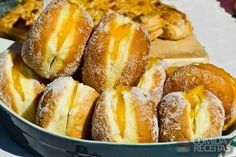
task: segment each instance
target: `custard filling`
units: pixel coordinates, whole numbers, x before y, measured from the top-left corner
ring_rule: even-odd
[[[156,64],[161,60],[157,58],[152,58],[148,60],[148,63],[146,67],[146,70],[149,70]]]
[[[75,103],[77,93],[78,87],[79,86],[77,82],[75,82],[75,83],[71,97],[70,96],[69,108],[71,108]]]
[[[137,87],[146,89],[150,90],[151,89],[150,85],[151,86],[153,81],[152,78],[153,74],[156,72],[154,68],[157,63],[158,63],[159,59],[156,58],[153,58],[149,59],[149,60],[146,67],[146,71],[143,75],[139,82],[139,83]]]
[[[169,75],[176,71],[178,68],[177,66],[171,66],[173,67],[168,67],[166,70],[166,74]]]
[[[112,19],[112,23],[109,26],[109,32],[108,30],[109,36],[108,42],[109,44],[108,48],[107,63],[106,76],[108,77],[108,81],[106,83],[106,87],[110,87],[110,88],[114,87],[117,81],[122,74],[124,68],[129,58],[131,52],[129,50],[132,43],[137,25],[133,23],[128,18],[117,16]]]
[[[68,26],[73,29],[75,26],[76,21],[74,17],[73,16],[76,10],[77,9],[78,9],[76,5],[70,5],[69,8],[68,15],[64,17],[63,22],[60,27],[63,28],[58,32],[57,37],[57,50],[60,50],[66,38],[70,33],[71,29],[67,29]]]
[[[62,56],[67,54],[69,52],[68,50],[73,42],[74,34],[75,29],[79,14],[78,8],[76,5],[69,3],[71,4],[66,4],[60,11],[57,16],[58,16],[57,19],[55,28],[51,36],[48,40],[47,45],[45,48],[48,53],[46,54],[48,59],[47,61],[48,67],[48,71],[50,71],[56,67],[58,67],[57,68],[61,66],[60,63],[62,60]]]
[[[197,114],[201,107],[202,101],[205,97],[205,90],[204,86],[199,86],[191,90],[187,93],[188,92],[184,92],[184,95],[186,99],[190,102],[191,106],[191,111],[190,115],[191,119],[193,132],[195,133],[196,129],[196,123],[195,118]]]
[[[124,138],[125,130],[126,123],[126,119],[125,114],[126,116],[126,110],[125,103],[122,92],[125,91],[127,91],[128,87],[122,86],[117,86],[116,89],[117,101],[116,116],[116,121],[118,125],[120,132],[121,137]]]
[[[20,75],[21,58],[20,58],[16,56],[14,56],[13,63],[12,71],[12,75],[14,86],[16,90],[20,96],[23,102],[25,99],[25,95],[22,88],[20,81],[21,77]]]
[[[120,44],[123,39],[124,41],[124,37],[127,37],[129,34],[131,27],[131,23],[124,24],[122,25],[118,25],[118,24],[114,22],[111,27],[112,28],[110,32],[110,37],[114,39],[114,42],[111,54],[111,58],[113,62],[115,62],[117,58],[122,52],[118,51],[120,50]]]
[[[69,105],[68,103],[69,109],[69,111],[67,115],[66,131],[67,136],[68,135],[68,131],[67,133],[68,129],[69,125],[68,126],[69,122],[70,112],[74,105],[75,105],[77,98],[78,91],[79,87],[79,83],[77,82],[72,83],[75,84],[73,86],[73,90],[70,96],[69,101]]]

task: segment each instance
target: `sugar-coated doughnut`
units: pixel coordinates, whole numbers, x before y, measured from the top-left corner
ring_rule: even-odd
[[[145,66],[147,62],[147,56],[149,52],[150,46],[150,42],[148,36],[146,32],[140,24],[134,22],[128,18],[113,12],[108,12],[102,19],[98,25],[95,29],[89,41],[85,52],[83,69],[82,74],[82,78],[85,84],[87,84],[94,88],[101,93],[104,89],[108,88],[112,88],[118,85],[123,85],[132,86],[138,83],[145,70]]]
[[[214,95],[210,92],[205,90],[203,86],[199,86],[192,90],[188,93],[184,92],[176,92],[167,94],[162,100],[158,107],[159,115],[159,121],[160,131],[159,138],[161,142],[183,141],[187,141],[197,139],[215,137],[221,136],[222,134],[224,124],[225,114],[223,106],[221,101]]]
[[[144,90],[134,87],[133,88],[121,86],[117,86],[117,89],[106,89],[99,98],[97,102],[93,117],[92,126],[92,137],[94,140],[111,142],[126,143],[149,143],[158,142],[158,126],[156,105],[150,99],[148,95]]]
[[[25,63],[31,68],[44,78],[48,78],[52,80],[61,76],[65,76],[72,75],[77,69],[81,61],[85,46],[93,28],[93,23],[92,19],[88,13],[75,4],[70,2],[69,0],[55,0],[49,4],[39,17],[29,32],[27,37],[23,45],[22,52],[22,56]]]
[[[45,87],[43,83],[41,78],[33,71],[26,66],[22,60],[20,54],[12,50],[8,50],[0,54],[0,100],[15,112],[17,113],[24,118],[32,122],[34,122],[38,101],[40,97],[40,95],[44,89]]]
[[[72,137],[85,139],[90,138],[91,126],[91,119],[93,112],[94,106],[94,102],[98,96],[98,93],[92,88],[76,81],[69,77],[62,77],[55,80],[47,86],[40,100],[37,111],[36,118],[36,124],[45,129],[51,132]]]
[[[166,67],[165,63],[156,58],[152,58],[151,60],[150,58],[146,67],[146,70],[139,82],[138,87],[145,90],[145,91],[149,93],[153,102],[157,105],[163,96],[163,91],[164,85],[166,78],[166,73],[165,71]]]

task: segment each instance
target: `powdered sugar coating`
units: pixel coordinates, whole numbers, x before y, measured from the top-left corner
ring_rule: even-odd
[[[62,92],[67,86],[69,84],[75,81],[73,79],[72,77],[61,77],[54,80],[54,81],[47,85],[47,87],[44,91],[45,95],[50,91],[57,92]]]
[[[103,141],[108,141],[112,142],[111,131],[112,131],[111,128],[110,124],[108,122],[108,116],[106,113],[106,104],[104,103],[112,103],[108,101],[110,100],[105,99],[110,95],[114,94],[114,91],[107,89],[101,94],[96,104],[95,110],[93,115],[92,126],[92,137],[94,140]]]
[[[7,53],[9,52],[5,51],[1,53],[0,56],[0,77],[1,83],[2,85],[6,85],[7,84],[7,80],[4,78],[6,78],[5,74],[6,76],[6,67],[5,67],[7,63],[7,56],[8,54]],[[9,95],[5,95],[7,94],[1,90],[0,91],[0,97],[1,101],[2,101],[9,107],[12,105],[10,104],[9,104],[11,97],[10,99]]]
[[[225,116],[225,110],[224,110],[222,101],[212,93],[206,90],[205,93],[205,98],[202,103],[202,108],[206,107],[206,111],[207,110],[209,114],[210,124],[209,128],[202,135],[202,137],[206,138],[211,137],[217,137],[222,135],[222,131],[224,126]],[[199,138],[200,137],[196,137],[196,130],[195,132],[195,138]],[[206,104],[204,107],[204,100]]]
[[[166,75],[165,71],[166,67],[165,62],[159,61],[160,60],[155,60],[155,61],[151,66],[149,65],[150,63],[147,65],[151,67],[147,67],[145,72],[139,82],[138,87],[143,89],[150,94],[153,102],[157,105],[160,101],[163,96],[163,92],[164,84],[166,79]],[[149,62],[153,62],[151,59]]]
[[[158,107],[159,111],[160,133],[160,139],[162,142],[177,141],[184,141],[205,138],[221,136],[224,124],[224,120],[225,114],[223,106],[221,101],[214,95],[210,92],[206,90],[204,93],[204,98],[202,98],[200,104],[191,104],[185,95],[181,92],[176,92],[168,94],[164,97]]]
[[[151,142],[147,140],[148,139],[148,136],[151,137],[152,140],[150,141],[154,142],[158,142],[159,134],[159,130],[157,116],[157,111],[156,104],[151,101],[152,98],[151,97],[146,91],[139,88],[133,87],[131,90],[131,92],[133,96],[133,100],[136,105],[136,115],[138,128],[136,129],[141,130],[141,128],[145,128],[147,129],[145,133],[150,135],[144,135],[144,141],[140,140],[142,142]]]
[[[139,24],[134,22],[128,18],[113,12],[108,12],[102,19],[97,26],[94,31],[88,42],[85,52],[83,69],[82,76],[84,83],[89,85],[94,88],[100,93],[106,88],[112,88],[118,85],[123,85],[132,86],[136,84],[144,72],[147,60],[147,56],[150,48],[150,42],[146,34],[143,30]],[[129,31],[123,35],[121,40],[119,36],[114,36],[112,32],[119,28],[125,27],[129,25]],[[112,46],[112,41],[117,43],[119,48]],[[114,60],[109,57],[116,53],[117,53]],[[98,81],[94,81],[94,77],[98,79]]]
[[[45,87],[42,81],[43,80],[24,64],[19,53],[12,50],[6,50],[6,51],[0,54],[0,78],[1,82],[0,89],[0,98],[8,107],[21,116],[26,119],[32,122],[34,122],[35,118],[35,114],[37,106],[38,101],[38,97]]]
[[[27,38],[23,45],[22,52],[22,56],[26,64],[33,69],[44,78],[48,78],[52,80],[61,76],[68,76],[73,74],[77,69],[81,61],[82,55],[88,39],[92,31],[93,25],[92,17],[84,10],[80,9],[81,8],[73,3],[71,3],[67,0],[56,0],[51,2],[39,17],[33,26],[28,34]],[[64,31],[69,28],[63,28],[68,26],[68,22],[70,19],[70,31]],[[64,33],[63,36],[60,34]]]
[[[185,120],[185,114],[188,114],[186,109],[191,106],[189,102],[187,101],[186,100],[181,92],[174,92],[176,93],[172,93],[168,94],[163,98],[158,107],[159,112],[160,132],[160,141],[164,142],[165,141],[179,141],[190,140],[194,137],[191,126]],[[181,130],[184,128],[184,131]],[[189,130],[190,132],[187,131]]]
[[[150,100],[149,94],[143,90],[135,87],[129,88],[120,93],[124,100],[125,112],[126,117],[125,131],[123,136],[121,136],[117,120],[115,119],[117,112],[121,111],[116,111],[117,105],[121,102],[116,98],[119,97],[117,91],[113,89],[106,89],[99,98],[97,102],[96,107],[93,118],[92,127],[92,134],[94,140],[114,142],[129,143],[143,143],[158,142],[158,131],[159,133],[156,106]]]
[[[73,90],[74,82],[74,81],[72,77],[61,77],[59,78],[54,80],[54,81],[47,85],[39,102],[36,115],[36,124],[44,128],[46,128],[52,120],[54,116],[56,109],[59,104],[59,100],[65,91],[66,90],[68,91],[66,92],[71,92],[70,90]],[[64,104],[66,110],[66,106],[68,106],[68,104]]]

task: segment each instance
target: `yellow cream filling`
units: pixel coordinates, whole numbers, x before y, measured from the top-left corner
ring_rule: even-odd
[[[159,62],[159,59],[157,58],[152,58],[150,59],[149,59],[146,67],[146,71],[143,75],[139,82],[139,83],[137,87],[146,89],[150,90],[151,89],[153,80],[152,81],[152,76],[155,72],[155,68],[154,70],[155,65]]]
[[[21,79],[20,73],[21,59],[19,57],[15,56],[13,60],[12,76],[13,80],[14,86],[16,90],[20,96],[23,102],[25,100],[25,96],[20,82],[20,77]]]
[[[122,139],[124,137],[126,122],[126,116],[125,118],[126,112],[125,103],[122,92],[128,90],[128,87],[124,86],[117,86],[116,89],[117,96],[118,98],[116,112],[116,121],[118,125]]]
[[[202,101],[205,97],[205,89],[203,85],[201,86],[199,86],[193,89],[188,92],[184,92],[184,95],[186,99],[190,102],[191,106],[191,111],[190,116],[191,118],[193,131],[195,132],[196,128],[195,123],[195,118],[200,107],[201,107]]]
[[[57,50],[60,50],[65,40],[69,33],[70,33],[71,29],[66,28],[69,26],[71,26],[69,27],[73,29],[75,26],[76,21],[74,17],[73,19],[73,15],[76,10],[77,9],[78,9],[76,5],[71,5],[69,6],[70,10],[69,8],[70,12],[69,13],[65,18],[61,26],[62,29],[58,32],[58,34],[57,39],[58,37],[57,44]]]
[[[118,24],[114,23],[113,23],[111,27],[112,28],[110,32],[110,36],[115,39],[115,40],[111,54],[111,57],[112,61],[116,61],[117,57],[121,54],[118,53],[122,53],[120,51],[120,44],[123,39],[124,41],[124,36],[126,40],[127,35],[128,36],[130,32],[131,27],[131,23],[129,23],[121,25],[115,26]]]

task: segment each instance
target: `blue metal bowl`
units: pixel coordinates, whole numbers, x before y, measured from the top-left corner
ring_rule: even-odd
[[[206,139],[197,141],[183,142],[158,143],[150,144],[121,144],[102,142],[93,141],[76,139],[63,136],[56,135],[49,132],[33,124],[22,118],[12,111],[8,109],[5,105],[0,105],[0,117],[3,126],[7,131],[12,138],[20,145],[30,152],[37,156],[56,157],[144,157],[173,156],[189,156],[193,157],[216,156],[225,152],[226,150],[226,145],[230,143],[236,135],[236,132],[232,132],[231,134],[217,138]]]

